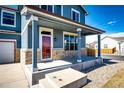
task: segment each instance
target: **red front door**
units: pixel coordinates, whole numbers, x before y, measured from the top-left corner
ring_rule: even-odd
[[[47,59],[51,58],[51,37],[46,35],[43,35],[42,38],[42,59]]]

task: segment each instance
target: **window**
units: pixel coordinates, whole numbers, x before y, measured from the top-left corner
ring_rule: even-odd
[[[65,33],[67,34],[64,34],[64,49],[67,50],[77,50],[77,35],[69,34]]]
[[[9,26],[14,27],[16,26],[16,13],[15,12],[11,12],[6,10],[2,10],[1,15],[1,25],[5,26]]]
[[[50,12],[54,12],[54,8],[53,5],[41,5],[41,8]]]
[[[71,15],[72,20],[79,22],[80,22],[80,12],[72,8]]]
[[[104,48],[108,48],[108,45],[106,44],[104,44]]]

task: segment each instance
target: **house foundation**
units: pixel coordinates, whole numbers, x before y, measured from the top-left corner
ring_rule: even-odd
[[[24,50],[26,49],[21,49],[21,63],[27,64],[31,64],[32,62],[32,51],[33,50],[29,49]],[[40,49],[38,49],[37,52],[37,62],[40,62],[40,60],[41,56],[40,58],[41,54]]]
[[[15,63],[20,63],[20,49],[18,48],[16,49],[15,50]]]
[[[53,52],[53,60],[65,59],[75,57],[77,56],[77,51],[66,51],[63,49],[54,49]],[[82,56],[86,56],[87,54],[87,49],[86,48],[82,48],[81,50],[81,54]]]

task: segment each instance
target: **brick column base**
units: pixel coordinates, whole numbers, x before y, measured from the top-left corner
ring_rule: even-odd
[[[21,63],[27,64],[31,64],[32,62],[32,50],[30,49],[21,49]],[[40,62],[41,54],[41,53],[40,49],[37,49],[37,62]]]

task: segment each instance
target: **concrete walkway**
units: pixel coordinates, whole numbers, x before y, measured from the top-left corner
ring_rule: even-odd
[[[89,83],[83,87],[86,88],[102,88],[105,83],[109,80],[110,80],[112,76],[116,74],[118,71],[118,70],[123,69],[124,69],[124,62],[120,61],[122,62],[119,61],[114,60],[107,62],[102,66],[97,68],[92,68],[94,69],[86,73],[88,75]]]
[[[27,88],[28,86],[28,85],[25,75],[21,66],[20,63],[15,63],[17,64],[0,64],[0,88]]]

